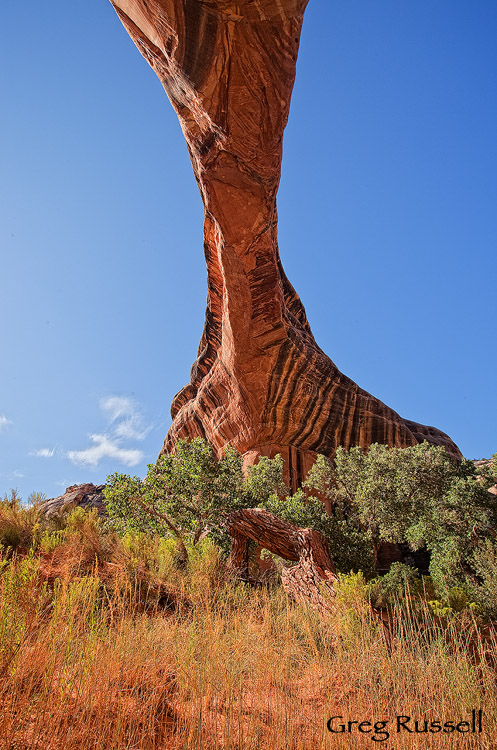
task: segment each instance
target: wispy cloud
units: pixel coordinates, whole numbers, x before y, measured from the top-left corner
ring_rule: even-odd
[[[114,425],[113,430],[113,435],[117,438],[125,440],[144,440],[152,428],[152,425],[146,425],[144,421],[142,413],[138,405],[131,398],[120,396],[108,396],[100,400],[100,407],[102,411],[107,417],[110,425]]]
[[[1,431],[6,427],[11,424],[12,424],[12,421],[6,417],[6,415],[2,413],[1,415],[0,413],[0,431]]]
[[[4,472],[0,472],[0,479],[9,482],[13,481],[20,478],[24,478],[24,474],[19,470],[12,470],[14,471]]]
[[[89,436],[93,444],[89,447],[83,450],[75,451],[70,451],[66,454],[74,464],[94,467],[98,466],[101,460],[105,458],[113,458],[127,466],[135,466],[143,460],[144,455],[141,450],[124,448],[120,445],[120,441],[104,434],[93,434]]]
[[[137,408],[134,402],[130,398],[121,396],[109,396],[101,399],[100,402],[100,407],[102,411],[108,415],[111,423],[120,418],[134,416],[137,412]]]
[[[145,425],[141,416],[136,414],[135,416],[128,418],[117,424],[114,430],[114,435],[125,440],[136,440],[140,441],[144,440],[153,427],[150,425]]]
[[[74,464],[96,468],[102,460],[111,458],[129,467],[139,464],[144,458],[143,451],[128,445],[129,442],[143,441],[154,426],[146,424],[141,409],[135,401],[128,397],[111,395],[100,400],[100,408],[107,420],[108,430],[104,433],[94,433],[89,436],[91,445],[81,450],[68,451],[66,455]]]
[[[53,457],[53,456],[55,452],[55,448],[42,448],[35,450],[31,451],[29,455],[38,457],[49,458]]]

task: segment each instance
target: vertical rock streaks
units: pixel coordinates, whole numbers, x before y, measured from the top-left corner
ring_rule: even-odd
[[[368,445],[373,441],[408,447],[424,439],[461,454],[445,433],[406,420],[344,376],[315,343],[303,306],[283,270],[278,254],[276,197],[280,176],[283,133],[288,116],[304,10],[308,0],[111,0],[124,26],[161,81],[181,124],[205,209],[204,244],[208,281],[208,293],[205,326],[189,384],[174,397],[172,408],[173,421],[162,450],[168,450],[179,437],[205,436],[219,452],[229,441],[252,461],[259,455],[284,454],[292,487],[297,487],[319,451],[331,456],[337,446]]]

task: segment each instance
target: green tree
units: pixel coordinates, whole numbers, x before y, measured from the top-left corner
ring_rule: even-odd
[[[484,484],[485,487],[489,487],[497,483],[497,452],[487,461],[485,460],[476,467],[476,472]]]
[[[371,542],[375,559],[382,541],[398,543],[406,540],[408,530],[416,521],[430,502],[439,500],[448,489],[458,470],[457,465],[449,456],[444,448],[432,446],[426,443],[406,448],[393,448],[380,444],[372,444],[367,452],[358,447],[354,447],[347,451],[339,447],[336,453],[334,464],[321,455],[309,472],[305,485],[308,490],[317,492],[329,501],[333,513],[337,512],[366,533]]]
[[[495,499],[480,482],[474,470],[467,466],[472,462],[465,462],[459,468],[458,474],[453,478],[447,490],[441,498],[431,498],[424,506],[416,519],[407,531],[406,538],[413,549],[426,545],[431,554],[430,571],[437,591],[444,595],[455,586],[465,585],[470,587],[479,586],[477,571],[474,564],[474,552],[487,541],[493,538],[497,524],[497,505]]]
[[[480,542],[474,552],[471,560],[472,566],[476,573],[477,579],[476,586],[473,581],[472,591],[473,597],[481,609],[486,615],[494,620],[497,620],[497,541],[494,537],[493,539],[485,539]]]
[[[277,454],[273,459],[263,456],[260,457],[257,463],[247,468],[247,476],[243,488],[245,495],[247,504],[250,503],[254,506],[265,502],[271,495],[284,496],[288,493],[288,488],[283,480],[284,466],[284,461],[281,455]]]
[[[445,596],[455,585],[481,592],[493,590],[495,578],[489,571],[493,563],[492,552],[497,524],[497,502],[487,490],[488,483],[471,461],[455,462],[443,448],[426,443],[403,449],[374,444],[366,452],[356,446],[347,451],[339,447],[334,462],[320,455],[309,473],[303,489],[290,496],[283,479],[284,463],[280,455],[272,459],[263,457],[243,475],[241,455],[232,447],[227,448],[222,458],[218,461],[207,441],[198,438],[192,441],[179,440],[174,453],[162,455],[156,464],[150,464],[144,480],[123,474],[109,476],[105,494],[109,516],[122,531],[133,529],[176,536],[184,561],[187,557],[187,542],[194,544],[207,532],[227,551],[229,540],[222,523],[230,511],[259,506],[299,526],[317,529],[327,540],[338,571],[362,570],[369,575],[375,572],[378,549],[382,542],[408,543],[413,550],[426,546],[431,553],[430,570],[438,592]],[[326,512],[323,500],[328,502],[331,513]]]
[[[253,466],[248,468],[248,476],[244,485],[246,507],[259,505],[275,515],[300,527],[314,529],[323,534],[327,541],[332,558],[338,572],[348,572],[362,570],[369,576],[374,573],[371,547],[363,531],[349,520],[336,503],[332,515],[328,514],[322,500],[315,497],[301,489],[292,495],[288,495],[288,489],[283,480],[284,462],[281,456],[277,455],[274,459],[263,457]],[[318,456],[313,474],[321,476],[325,484],[330,463],[324,456]]]
[[[156,463],[148,465],[148,473],[144,480],[124,474],[116,473],[108,477],[104,495],[109,516],[120,531],[137,530],[176,536],[184,559],[188,556],[186,545],[187,539],[196,545],[203,532],[220,522],[222,515],[227,511],[243,506],[243,477],[241,456],[236,450],[228,446],[221,460],[217,460],[210,445],[203,439],[197,438],[191,441],[181,440],[176,444],[174,453],[161,455]]]
[[[445,597],[454,586],[474,587],[480,585],[475,561],[479,561],[480,568],[488,571],[490,563],[484,566],[476,552],[481,544],[493,539],[497,525],[497,501],[487,490],[488,485],[471,461],[456,462],[446,453],[445,449],[425,443],[402,449],[373,444],[367,452],[355,446],[346,452],[342,447],[337,450],[334,463],[320,456],[310,471],[305,484],[308,491],[316,491],[331,504],[332,514],[346,518],[350,524],[364,531],[371,543],[375,559],[381,542],[406,543],[414,550],[426,547],[431,552],[430,572],[438,592]]]
[[[182,559],[187,560],[187,542],[196,545],[203,534],[210,533],[218,544],[226,550],[229,546],[229,540],[222,527],[226,514],[237,509],[257,506],[261,500],[275,493],[285,494],[288,490],[283,481],[284,462],[279,454],[273,460],[262,456],[256,465],[249,467],[245,478],[242,469],[242,457],[237,450],[230,446],[225,449],[223,457],[218,460],[208,442],[199,437],[191,441],[179,440],[173,453],[161,455],[155,464],[150,464],[145,480],[120,473],[109,475],[104,493],[107,511],[116,528],[122,533],[131,530],[154,533],[164,536],[173,535],[178,541]]]

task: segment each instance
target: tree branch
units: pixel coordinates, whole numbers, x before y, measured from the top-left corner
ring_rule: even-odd
[[[137,497],[135,499],[142,509],[146,512],[151,514],[163,521],[176,537],[178,541],[181,551],[181,562],[186,563],[188,559],[188,551],[187,549],[180,531],[165,514],[161,513],[151,506],[146,504],[141,498]]]

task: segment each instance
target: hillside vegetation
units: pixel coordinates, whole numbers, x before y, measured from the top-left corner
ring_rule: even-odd
[[[393,491],[392,507],[401,500],[393,490],[401,484],[386,470],[355,469],[355,493],[341,484],[347,462],[365,462],[357,453],[339,456],[335,467],[321,460],[308,481],[343,504],[328,523],[314,501],[300,494],[281,506],[281,464],[267,460],[245,480],[238,473],[238,458],[232,453],[228,478],[206,454],[203,479],[193,452],[206,446],[180,446],[174,482],[162,483],[162,493],[137,479],[131,493],[125,491],[131,479],[120,475],[109,479],[109,521],[77,508],[62,516],[46,519],[36,503],[25,507],[15,493],[0,503],[0,749],[174,748],[304,750],[371,747],[371,734],[330,734],[325,724],[332,715],[360,721],[392,720],[398,715],[445,722],[470,720],[472,709],[483,709],[483,734],[397,734],[381,738],[380,747],[411,748],[494,748],[497,723],[496,636],[492,622],[497,576],[492,502],[488,500],[485,482],[493,481],[493,473],[479,480],[468,466],[447,466],[452,475],[441,494],[443,511],[428,526],[438,479],[431,492],[419,492],[418,515],[409,517],[407,500],[399,511],[399,526],[384,526],[378,499]],[[309,517],[331,539],[332,530],[343,529],[336,551],[355,537],[367,554],[368,570],[344,554],[331,615],[324,616],[288,601],[278,581],[282,560],[274,559],[265,584],[254,588],[225,575],[227,540],[222,529],[229,486],[242,506],[256,500],[302,524]],[[398,563],[385,577],[374,576],[375,550],[386,535],[430,545],[441,581],[422,576],[411,566]],[[443,570],[442,530],[458,563]],[[392,630],[388,640],[370,605],[382,608]],[[196,525],[197,514],[185,515],[192,498],[203,508],[201,532]],[[464,516],[461,509],[461,482],[474,489]],[[209,481],[218,489],[201,499],[197,490]],[[429,458],[445,477],[437,453]],[[124,507],[135,511],[125,524]],[[160,516],[146,512],[149,502]]]

